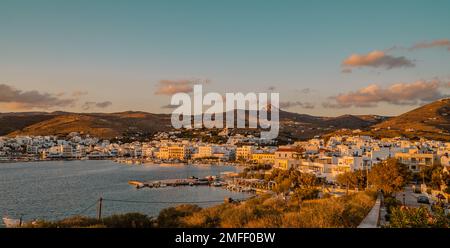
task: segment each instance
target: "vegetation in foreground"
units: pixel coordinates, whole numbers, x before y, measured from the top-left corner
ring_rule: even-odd
[[[384,205],[386,209],[387,213],[385,217],[386,221],[389,223],[383,227],[390,228],[450,228],[450,214],[446,214],[445,210],[442,206],[436,205],[431,207],[431,212],[430,209],[424,206],[417,208],[403,206],[402,202],[394,197],[389,196],[384,199]]]
[[[450,228],[450,215],[446,215],[444,209],[435,209],[431,212],[428,208],[424,207],[416,208],[411,208],[403,206],[399,206],[391,208],[390,213],[390,222],[388,227],[397,228]]]
[[[153,218],[143,214],[137,213],[126,213],[128,214],[114,215],[99,220],[95,218],[83,216],[76,216],[57,221],[37,221],[35,224],[27,223],[23,227],[36,228],[147,228],[154,227],[155,222]]]
[[[374,203],[376,196],[375,192],[360,192],[354,194],[338,197],[328,197],[320,199],[303,200],[294,195],[288,199],[280,197],[265,195],[239,203],[224,203],[220,205],[203,209],[195,205],[180,205],[162,210],[157,218],[153,218],[146,215],[135,213],[120,215],[115,215],[98,220],[94,218],[78,216],[54,222],[40,221],[32,225],[28,223],[27,227],[48,228],[136,228],[165,227],[218,227],[231,228],[246,227],[250,228],[263,227],[267,228],[272,227],[327,228],[344,228],[357,227],[370,210]],[[315,197],[314,193],[308,197]]]

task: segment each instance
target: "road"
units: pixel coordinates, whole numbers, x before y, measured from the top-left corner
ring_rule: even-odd
[[[418,194],[414,193],[412,187],[410,186],[406,186],[403,192],[400,192],[396,193],[396,198],[403,203],[403,193],[405,196],[405,202],[406,206],[411,207],[417,208],[423,206],[424,206],[431,210],[431,208],[429,204],[418,203],[417,201],[417,197],[422,195],[424,194]]]

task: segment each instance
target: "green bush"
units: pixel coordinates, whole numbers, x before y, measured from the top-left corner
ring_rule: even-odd
[[[393,208],[390,220],[390,227],[397,228],[417,228],[436,227],[441,228],[446,227],[448,228],[450,224],[450,220],[448,216],[445,216],[444,211],[436,211],[432,214],[426,207],[414,208],[410,208],[402,206]]]
[[[403,203],[394,197],[386,197],[384,200],[384,205],[386,208],[386,210],[390,215],[392,207],[393,208],[396,207],[403,205],[401,204]]]

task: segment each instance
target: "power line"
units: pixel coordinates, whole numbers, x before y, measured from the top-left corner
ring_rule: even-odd
[[[224,202],[223,200],[219,200],[201,201],[143,201],[131,200],[127,200],[107,199],[103,199],[103,201],[117,202],[132,203],[152,204],[187,204],[206,203],[219,203]],[[235,199],[239,201],[242,200],[246,200],[244,199]]]
[[[146,204],[189,204],[210,203],[219,203],[224,201],[215,200],[207,201],[147,201],[127,200],[109,199],[105,199],[101,197],[96,203],[83,210],[83,211],[87,210],[93,206],[98,203],[97,216],[98,220],[101,220],[102,216],[102,202],[106,201],[113,202],[133,203]],[[244,199],[237,199],[237,201],[246,200]]]
[[[128,203],[145,204],[192,204],[213,203],[223,203],[224,201],[225,200],[220,200],[198,201],[147,201],[129,200],[111,199],[107,199],[101,198],[101,201],[118,202]],[[71,215],[62,214],[59,216],[76,216],[81,215],[88,211],[90,209],[98,204],[100,200],[96,200],[96,201],[89,205],[85,208],[78,211]],[[253,198],[256,196],[253,196],[248,198],[234,199],[236,201],[248,200]],[[21,214],[22,217],[26,214]],[[101,211],[102,210],[97,210],[97,211]],[[101,205],[100,208],[101,209]]]
[[[84,213],[88,210],[94,206],[98,203],[98,200],[95,201],[95,202],[84,209],[75,213],[74,215],[80,215]]]

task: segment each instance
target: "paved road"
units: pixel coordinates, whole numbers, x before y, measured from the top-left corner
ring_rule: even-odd
[[[405,196],[405,202],[406,206],[410,207],[414,207],[417,208],[423,206],[427,207],[427,208],[431,209],[430,205],[428,204],[418,203],[417,201],[417,197],[424,194],[418,194],[414,193],[411,186],[407,186],[403,192],[400,192],[396,194],[396,198],[402,202],[403,204],[403,193]]]

